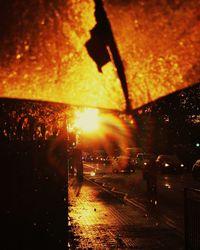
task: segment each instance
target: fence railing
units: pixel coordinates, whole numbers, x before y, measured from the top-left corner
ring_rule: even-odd
[[[184,202],[185,208],[184,206],[185,212],[185,249],[188,250],[199,250],[200,248],[200,190],[189,188],[185,188],[184,193]]]

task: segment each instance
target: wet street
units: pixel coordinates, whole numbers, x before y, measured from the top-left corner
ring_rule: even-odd
[[[135,206],[131,206],[118,197],[107,191],[99,185],[87,179],[84,179],[83,183],[78,183],[75,178],[70,180],[69,184],[69,215],[70,219],[69,223],[73,236],[70,242],[69,249],[147,249],[175,249],[183,249],[184,245],[184,241],[182,237],[177,234],[176,230],[170,227],[154,216],[149,212]]]

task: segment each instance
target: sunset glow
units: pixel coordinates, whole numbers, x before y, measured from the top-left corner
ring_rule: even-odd
[[[97,109],[93,109],[87,108],[82,111],[78,111],[76,112],[74,126],[84,132],[92,132],[98,129],[99,128],[99,124],[100,120],[99,117],[99,113]]]

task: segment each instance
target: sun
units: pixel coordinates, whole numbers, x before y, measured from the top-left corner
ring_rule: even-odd
[[[79,129],[84,132],[92,132],[98,129],[100,124],[99,111],[98,109],[87,108],[82,111],[77,111],[75,115],[74,127],[78,128]]]

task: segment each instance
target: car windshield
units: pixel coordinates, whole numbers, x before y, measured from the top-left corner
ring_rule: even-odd
[[[158,249],[184,249],[187,242],[189,250],[199,241],[198,207],[199,195],[191,195],[194,190],[200,189],[200,183],[192,170],[194,164],[199,157],[200,111],[199,107],[200,99],[200,1],[192,0],[135,1],[125,0],[9,0],[0,2],[0,145],[0,159],[1,163],[0,186],[1,208],[0,219],[2,227],[0,249],[12,250],[17,249],[46,249],[50,250],[65,249]],[[143,160],[152,158],[152,152],[161,159],[165,159],[163,174],[154,162]],[[167,164],[169,160],[178,163],[178,159],[170,154],[180,158],[182,164]],[[196,226],[187,228],[193,221],[198,222]],[[188,210],[183,212],[183,203]],[[175,166],[171,173],[171,165]],[[191,203],[191,198],[197,200]],[[187,191],[184,196],[182,190]]]
[[[155,158],[155,155],[149,154],[144,154],[143,158],[146,159],[150,159]]]
[[[178,162],[179,162],[179,158],[178,160],[177,156],[173,155],[168,155],[160,157],[161,160],[165,161]]]

